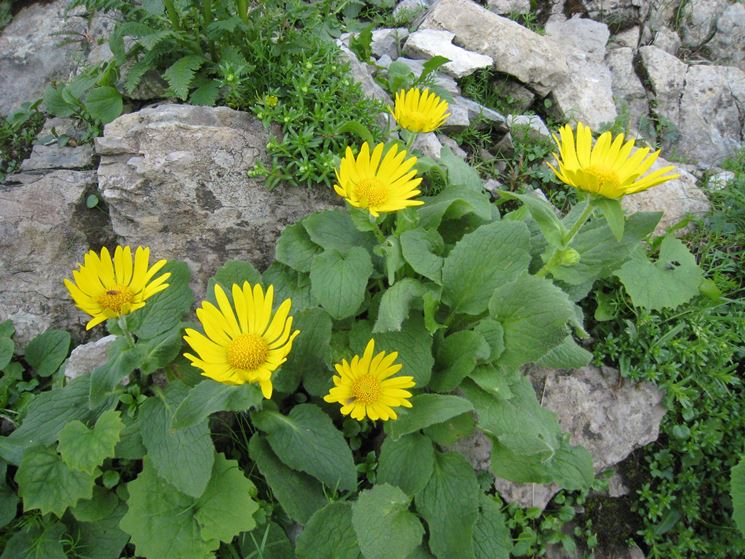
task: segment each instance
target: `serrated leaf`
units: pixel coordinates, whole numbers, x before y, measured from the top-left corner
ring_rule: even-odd
[[[49,447],[34,447],[26,451],[16,474],[15,479],[19,486],[19,494],[22,498],[24,503],[24,510],[38,509],[44,514],[52,513],[60,518],[67,508],[73,506],[81,499],[91,499],[96,475],[69,468],[55,450]]]
[[[263,437],[256,432],[249,442],[249,454],[270,487],[274,496],[290,518],[301,524],[306,524],[313,514],[327,503],[321,484],[309,475],[294,470],[285,465],[276,455]]]
[[[662,241],[658,260],[654,263],[650,262],[641,248],[635,252],[631,259],[616,272],[616,276],[620,279],[635,306],[651,310],[658,310],[666,308],[675,308],[687,302],[697,295],[703,276],[695,258],[681,241],[669,235]]]
[[[116,88],[109,86],[101,86],[91,89],[85,99],[84,104],[90,115],[93,119],[104,124],[108,124],[121,115],[123,110],[123,100],[121,95]]]
[[[25,349],[25,358],[27,362],[36,372],[40,376],[45,377],[49,376],[55,372],[66,358],[68,354],[71,338],[70,333],[60,330],[50,329],[39,335],[29,342]]]
[[[66,530],[62,523],[54,521],[45,523],[41,526],[35,523],[29,523],[21,529],[16,530],[11,536],[6,544],[0,559],[67,559],[67,555],[64,550],[62,541]]]
[[[366,559],[387,559],[391,557],[407,557],[420,544],[425,530],[417,517],[407,510],[412,499],[396,487],[383,483],[360,493],[357,501],[352,504],[352,522],[362,553]]]
[[[443,268],[443,300],[456,312],[470,314],[479,314],[486,310],[491,294],[497,287],[510,282],[527,271],[530,260],[530,235],[527,226],[520,222],[498,221],[480,227],[472,233],[466,235],[456,245],[445,260]]]
[[[473,531],[474,559],[509,559],[512,546],[512,539],[499,505],[493,497],[482,494],[479,498],[479,513]]]
[[[189,98],[189,103],[193,105],[214,106],[220,96],[220,91],[221,87],[219,82],[215,80],[209,80],[200,84],[196,88],[191,94]]]
[[[163,77],[167,80],[171,92],[180,100],[186,100],[189,92],[189,88],[194,78],[196,72],[207,60],[201,55],[187,55],[182,57],[165,70]]]
[[[140,339],[150,339],[174,328],[180,323],[186,312],[190,310],[194,300],[193,294],[189,284],[191,274],[186,263],[179,261],[168,261],[166,265],[162,268],[162,272],[172,273],[167,282],[170,287],[148,299],[146,305],[131,315],[133,332]]]
[[[140,427],[143,442],[148,451],[148,455],[159,476],[183,493],[195,498],[203,494],[208,483],[213,468],[214,448],[206,418],[192,427],[175,431],[171,429],[172,418],[178,406],[188,394],[188,388],[180,382],[172,382],[167,387],[162,399],[157,397],[149,397],[141,408],[141,418]]]
[[[277,242],[275,250],[276,260],[300,272],[310,272],[312,259],[317,255],[323,252],[323,248],[312,241],[305,227],[302,223],[296,223],[285,228],[279,238]]]
[[[267,434],[267,440],[275,454],[287,465],[296,470],[308,473],[332,489],[353,490],[356,486],[356,471],[351,451],[342,434],[333,424],[330,417],[317,406],[310,404],[301,404],[296,406],[286,415],[266,410],[253,415],[253,420],[255,425]]]
[[[473,406],[468,400],[454,395],[432,394],[421,394],[413,396],[410,400],[412,407],[401,410],[397,420],[386,425],[389,435],[396,439],[434,424],[443,422],[451,418],[473,410]]]
[[[408,317],[410,312],[410,308],[415,300],[423,295],[427,289],[424,284],[417,280],[412,278],[404,278],[393,285],[384,292],[379,305],[377,319],[373,328],[373,333],[392,331],[400,331],[403,323]]]
[[[75,420],[71,421],[60,431],[58,448],[63,460],[70,468],[91,474],[104,463],[102,462],[107,458],[113,457],[115,448],[124,425],[118,412],[114,410],[107,410],[98,419],[93,429],[89,429],[82,422]]]
[[[435,369],[430,385],[433,390],[440,392],[449,392],[457,388],[461,381],[473,371],[479,361],[487,360],[491,353],[491,348],[482,335],[474,331],[467,330],[453,333],[443,339],[436,352]]]
[[[418,229],[406,231],[400,236],[402,255],[406,262],[418,273],[442,286],[442,267],[445,259],[438,255],[444,250],[444,243],[438,231]]]
[[[387,437],[381,446],[377,472],[377,482],[382,483],[387,483],[400,488],[408,495],[412,497],[424,488],[430,479],[434,465],[434,448],[431,441],[428,437],[418,433],[414,433],[395,439],[391,436]]]
[[[314,395],[318,395],[315,386],[310,386],[308,376],[323,376],[330,381],[331,375],[328,371],[331,355],[330,345],[332,330],[332,321],[329,315],[321,309],[315,308],[293,313],[293,327],[298,329],[302,332],[296,339],[286,361],[273,379],[274,388],[279,391],[287,393],[295,392],[302,378],[307,391]]]
[[[732,499],[733,517],[735,524],[741,533],[745,535],[745,459],[741,459],[739,463],[731,469],[730,490],[730,494]]]
[[[205,379],[190,390],[188,394],[178,406],[172,418],[171,429],[178,430],[192,427],[201,423],[209,417],[212,413],[220,411],[246,411],[251,408],[258,408],[264,399],[257,385],[248,383],[236,386],[223,384],[209,379]]]
[[[370,253],[359,247],[353,247],[342,252],[336,249],[327,250],[313,259],[310,272],[311,290],[312,295],[331,316],[338,320],[354,316],[364,301],[368,281],[373,269]]]
[[[307,523],[297,539],[296,548],[297,557],[301,559],[361,559],[361,554],[352,523],[352,504],[345,502],[332,502],[314,513]]]
[[[438,453],[436,455],[433,473],[427,485],[415,498],[417,510],[425,519],[429,527],[429,547],[435,556],[441,559],[452,557],[467,559],[474,559],[473,533],[478,514],[479,485],[472,467],[468,463],[459,453]]]
[[[107,349],[108,358],[107,362],[93,370],[90,375],[90,392],[89,397],[91,406],[98,406],[117,394],[117,387],[122,380],[142,364],[143,358],[144,345],[129,346],[127,339],[119,336]]]

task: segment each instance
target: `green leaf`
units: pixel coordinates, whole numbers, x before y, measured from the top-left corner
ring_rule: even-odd
[[[294,313],[293,328],[299,329],[301,333],[294,341],[292,350],[288,356],[286,361],[273,379],[274,388],[280,392],[291,393],[296,390],[301,379],[307,384],[308,376],[315,375],[323,376],[329,382],[332,375],[327,372],[331,358],[331,350],[330,345],[332,330],[332,321],[328,314],[321,309],[316,308]],[[314,389],[311,393],[316,394]]]
[[[495,207],[491,203],[488,196],[482,192],[478,192],[470,188],[462,186],[452,186],[445,189],[434,197],[424,197],[425,204],[417,209],[420,219],[420,225],[426,229],[437,229],[443,220],[456,220],[472,214],[486,221],[491,221]]]
[[[476,368],[469,376],[479,387],[493,396],[499,399],[508,399],[513,396],[509,386],[509,373],[506,373],[504,368],[496,367],[489,365],[483,365]]]
[[[71,336],[68,332],[60,330],[50,329],[31,340],[25,349],[25,358],[27,362],[36,372],[39,376],[47,377],[53,374],[67,357],[71,340]]]
[[[108,124],[122,114],[123,108],[123,103],[122,96],[116,88],[109,86],[102,86],[91,89],[84,102],[86,108],[93,119],[104,124]]]
[[[300,273],[285,265],[275,261],[263,274],[264,283],[266,286],[273,285],[275,289],[275,296],[276,300],[283,300],[287,298],[291,299],[293,311],[298,311],[317,306],[317,302],[314,298],[311,292],[311,282],[308,274],[304,273]]]
[[[0,559],[68,559],[63,547],[63,540],[66,529],[62,523],[54,521],[50,522],[45,522],[40,526],[36,523],[28,523],[21,529],[16,530],[7,542]]]
[[[499,221],[479,227],[472,233],[466,235],[456,245],[445,260],[443,268],[443,300],[456,312],[477,315],[486,310],[490,298],[495,289],[514,280],[521,274],[527,271],[530,260],[529,246],[530,236],[527,226],[520,222]]]
[[[92,474],[102,465],[104,460],[114,456],[114,451],[124,425],[118,412],[114,410],[107,410],[98,419],[92,430],[76,419],[70,422],[59,432],[59,451],[65,464],[73,469]]]
[[[15,347],[13,340],[8,337],[0,337],[0,370],[5,368],[10,362],[13,356]]]
[[[631,298],[634,306],[652,310],[659,310],[665,308],[675,308],[689,301],[699,293],[698,287],[703,279],[702,273],[696,262],[695,258],[681,241],[669,235],[662,241],[658,260],[654,263],[650,262],[641,247],[634,253],[633,257],[616,272]]]
[[[558,217],[555,209],[553,205],[535,195],[527,194],[522,194],[506,191],[499,192],[503,197],[520,200],[529,210],[532,218],[535,220],[544,236],[549,243],[554,246],[559,246],[563,243],[563,239],[567,232],[566,228]]]
[[[455,453],[437,453],[435,458],[435,463],[432,476],[426,487],[415,498],[417,510],[425,519],[429,527],[429,547],[433,554],[440,559],[455,557],[466,559],[475,558],[473,542],[474,526],[478,517],[479,487],[475,472],[462,455]]]
[[[250,532],[239,535],[239,541],[241,557],[246,558],[277,559],[295,559],[295,554],[293,551],[293,546],[287,536],[284,529],[274,522],[270,522],[256,528]]]
[[[13,490],[6,485],[4,473],[1,479],[0,477],[0,528],[3,528],[16,518],[17,512],[18,498]]]
[[[439,392],[449,392],[457,388],[461,381],[473,371],[479,361],[488,359],[491,352],[489,345],[481,334],[471,330],[456,332],[444,338],[436,353],[435,366],[435,372],[430,383],[432,389]]]
[[[119,337],[107,348],[108,361],[91,372],[90,379],[90,405],[95,406],[101,405],[108,398],[115,396],[118,392],[117,388],[121,380],[130,374],[142,364],[144,358],[143,353],[145,346],[139,344],[133,348],[130,347],[126,338]]]
[[[473,531],[473,542],[475,559],[509,559],[512,546],[512,539],[499,505],[493,497],[482,494],[479,497],[479,513]]]
[[[572,369],[580,368],[589,364],[592,360],[593,354],[577,344],[571,335],[565,338],[563,342],[552,349],[535,362],[542,367],[557,369],[561,368]]]
[[[301,404],[293,408],[288,415],[266,410],[253,415],[253,420],[255,425],[267,434],[267,440],[275,454],[289,467],[310,474],[332,489],[353,490],[356,486],[357,475],[351,451],[342,433],[337,430],[330,418],[317,406],[310,404]]]
[[[402,255],[406,262],[418,273],[442,286],[442,267],[445,259],[438,255],[444,251],[444,243],[438,231],[418,229],[406,231],[400,236]]]
[[[10,338],[15,334],[15,329],[12,320],[8,319],[7,320],[0,322],[0,337],[5,337]]]
[[[61,92],[61,88],[49,85],[44,92],[43,97],[43,104],[46,111],[51,114],[58,117],[69,117],[73,115],[75,111],[75,106],[67,103],[62,96]]]
[[[189,92],[189,88],[194,78],[196,72],[207,60],[201,55],[187,55],[182,57],[165,70],[163,76],[168,82],[172,93],[180,100],[186,100]]]
[[[415,279],[409,278],[405,278],[397,282],[384,292],[379,306],[377,319],[373,328],[373,333],[392,331],[400,331],[403,323],[408,317],[410,312],[410,308],[414,300],[421,297],[427,289],[422,283]]]
[[[434,465],[434,448],[432,442],[428,437],[418,433],[413,433],[396,439],[391,436],[386,438],[381,446],[377,472],[377,482],[382,483],[387,483],[398,487],[408,495],[413,496],[423,489],[430,479]]]
[[[253,516],[260,506],[251,497],[256,495],[256,489],[253,483],[245,477],[237,461],[226,459],[223,454],[217,453],[215,459],[211,479],[205,491],[196,504],[194,516],[201,529],[200,534],[203,539],[208,541],[216,539],[221,541],[228,542],[241,532],[252,530],[256,525]]]
[[[147,301],[145,306],[131,315],[133,320],[133,333],[140,339],[149,339],[172,329],[178,325],[186,313],[191,309],[194,299],[189,283],[191,275],[186,263],[179,261],[168,261],[161,271],[172,273],[167,282],[170,287],[155,295]]]
[[[352,504],[345,502],[332,502],[314,513],[307,523],[297,539],[296,548],[297,557],[301,559],[360,559],[361,555],[352,523]]]
[[[733,517],[735,524],[742,534],[745,534],[745,459],[741,459],[739,463],[731,469],[730,490],[730,494],[732,499]]]
[[[489,350],[488,360],[492,361],[498,358],[504,352],[504,329],[500,323],[490,318],[483,318],[474,326],[474,331],[478,333],[482,336],[489,346]]]
[[[499,359],[499,363],[506,366],[515,367],[538,359],[563,341],[567,334],[566,324],[574,315],[573,307],[565,293],[548,280],[536,276],[524,275],[517,280],[497,288],[489,301],[489,310],[491,317],[500,322],[504,329],[504,352]]]
[[[188,394],[176,409],[171,422],[171,429],[178,430],[192,427],[201,423],[209,417],[212,413],[220,411],[245,411],[251,408],[257,408],[261,405],[263,397],[257,385],[248,383],[236,386],[219,383],[209,379],[205,379],[190,390]]]
[[[277,261],[281,262],[294,269],[300,272],[309,272],[311,268],[311,262],[315,256],[323,252],[323,248],[313,242],[310,237],[305,227],[302,223],[296,223],[285,228],[277,241],[275,252]]]
[[[327,250],[313,259],[311,266],[310,277],[312,294],[334,319],[340,320],[355,315],[364,300],[368,280],[373,270],[370,254],[362,248],[354,247],[342,252],[336,249]]]
[[[483,188],[483,183],[478,172],[472,167],[462,158],[455,155],[449,147],[444,146],[440,154],[440,163],[446,167],[448,173],[449,185],[454,187],[461,186],[480,194]],[[428,63],[432,63],[433,58]]]
[[[101,518],[93,522],[77,522],[76,527],[76,552],[82,557],[89,559],[119,559],[124,547],[130,539],[129,535],[119,528],[119,524],[126,511],[127,506],[116,498],[117,505],[105,518]]]
[[[362,232],[358,231],[347,212],[339,210],[330,210],[312,214],[305,218],[301,222],[307,231],[312,242],[326,250],[334,249],[342,251],[360,247],[371,250],[376,243],[374,236],[368,232]]]
[[[220,96],[221,84],[216,80],[212,79],[199,84],[189,97],[189,103],[193,105],[214,106]]]
[[[19,487],[19,494],[22,498],[24,503],[24,510],[38,509],[44,514],[52,513],[60,518],[67,508],[74,506],[81,499],[91,499],[93,491],[95,475],[71,469],[64,463],[58,453],[52,448],[39,446],[26,450],[15,477]]]
[[[456,416],[444,422],[432,425],[424,429],[424,434],[435,443],[441,446],[449,446],[454,444],[463,438],[472,434],[475,427],[475,419],[473,413],[468,412],[463,414]]]
[[[352,504],[352,522],[362,553],[366,559],[387,559],[391,557],[407,557],[420,544],[425,530],[416,515],[408,511],[411,498],[396,487],[386,484],[382,484],[361,492],[357,501]]]
[[[248,451],[251,458],[255,463],[271,489],[273,495],[290,518],[301,524],[306,524],[313,514],[327,503],[321,484],[308,475],[294,470],[285,465],[276,455],[263,437],[256,433],[250,438]]]
[[[365,142],[372,146],[376,143],[372,134],[368,128],[358,121],[346,121],[336,129],[339,134],[347,133],[355,135]]]
[[[97,522],[112,514],[121,502],[114,492],[108,491],[97,485],[93,489],[93,498],[81,501],[70,511],[78,522]]]
[[[156,371],[173,362],[180,352],[183,345],[183,341],[181,333],[181,327],[177,326],[171,330],[149,339],[140,341],[137,345],[137,349],[141,354],[141,361],[139,367],[141,373],[146,375]]]
[[[422,72],[418,78],[418,82],[421,83],[433,72],[440,68],[442,66],[451,60],[441,55],[435,55],[424,63],[423,66]],[[393,7],[393,3],[389,2],[385,7]]]
[[[397,420],[386,425],[390,436],[396,439],[434,424],[441,423],[451,418],[473,410],[473,405],[463,398],[453,395],[431,394],[420,394],[411,397],[412,408],[402,409]]]
[[[624,211],[622,207],[620,199],[616,200],[602,197],[598,197],[592,201],[592,205],[598,208],[603,215],[616,240],[621,241],[624,233],[625,219]]]
[[[177,430],[172,430],[170,426],[176,409],[188,394],[188,388],[180,382],[171,382],[167,387],[162,399],[158,397],[150,397],[142,406],[140,428],[143,442],[148,451],[148,455],[159,476],[174,486],[178,491],[195,498],[203,494],[208,483],[213,468],[214,448],[206,419],[189,428]]]

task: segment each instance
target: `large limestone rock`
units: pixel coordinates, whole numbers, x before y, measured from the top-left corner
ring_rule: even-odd
[[[737,67],[745,72],[745,4],[737,2],[726,7],[717,20],[715,34],[706,45],[711,60],[718,64]]]
[[[649,116],[649,107],[646,90],[634,69],[634,49],[627,47],[621,47],[607,51],[605,61],[611,73],[611,89],[620,115],[627,115],[627,122],[623,122],[633,131],[651,141],[655,139]]]
[[[537,34],[509,19],[498,15],[469,0],[439,0],[425,16],[419,29],[444,29],[455,34],[455,43],[463,48],[489,56],[494,60],[494,68],[500,72],[513,76],[523,83],[528,85],[541,95],[546,95],[559,83],[566,79],[568,72],[567,64],[561,48],[551,39]]]
[[[685,83],[685,77],[688,66],[674,56],[655,46],[644,46],[638,50],[644,70],[654,95],[656,113],[667,119],[672,123],[679,123],[680,96]]]
[[[604,124],[613,122],[617,116],[611,84],[611,73],[604,61],[606,44],[610,35],[607,25],[587,19],[573,18],[564,22],[550,21],[546,26],[546,33],[563,47],[570,76],[553,88],[553,96],[560,111],[571,120],[580,121],[596,130]]]
[[[569,433],[572,444],[584,446],[592,455],[594,470],[598,473],[621,462],[633,451],[656,440],[659,435],[659,426],[665,411],[662,401],[664,393],[647,382],[633,384],[620,380],[618,371],[613,368],[588,366],[573,370],[549,370],[536,368],[529,373],[542,398],[542,405],[555,413],[562,428]],[[505,499],[525,507],[544,508],[559,488],[555,485],[517,484],[504,480],[496,480],[495,487]],[[488,469],[491,443],[484,435],[479,435],[456,443],[456,450],[462,451],[476,469]]]
[[[414,58],[424,58],[428,59],[438,55],[447,58],[451,61],[442,66],[443,71],[455,78],[462,78],[471,74],[480,69],[491,67],[493,63],[492,57],[469,51],[453,44],[454,34],[445,30],[423,29],[410,34],[402,50],[405,55]]]
[[[64,0],[57,0],[51,3],[34,3],[22,9],[13,20],[0,34],[0,74],[3,83],[0,89],[0,114],[7,114],[20,103],[38,98],[52,79],[65,79],[71,75],[77,67],[79,62],[74,55],[80,51],[80,46],[75,43],[62,44],[66,34],[82,34],[87,28],[87,23],[83,17],[71,15],[66,18],[64,12],[68,2]]]
[[[248,177],[247,172],[266,158],[267,134],[261,124],[249,114],[225,108],[165,104],[122,116],[106,126],[103,137],[96,139],[96,149],[101,158],[98,173],[101,194],[109,206],[114,232],[129,245],[149,245],[154,257],[180,259],[188,262],[193,274],[193,288],[202,293],[207,279],[230,258],[248,260],[260,268],[268,265],[273,258],[275,240],[285,226],[316,210],[328,208],[336,202],[336,196],[323,189],[278,188],[270,191],[257,180]]]
[[[681,38],[684,46],[694,49],[702,46],[710,40],[716,31],[717,20],[719,16],[729,4],[728,0],[697,0],[690,2],[686,2],[681,6],[682,12],[681,17],[679,18]]]

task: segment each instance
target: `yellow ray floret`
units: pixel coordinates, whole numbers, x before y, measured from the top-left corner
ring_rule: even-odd
[[[624,142],[624,135],[620,134],[613,138],[610,132],[602,133],[593,146],[591,129],[579,122],[577,126],[576,141],[571,127],[567,124],[560,129],[560,138],[554,135],[554,139],[558,147],[559,154],[553,153],[558,169],[549,163],[549,166],[561,181],[578,189],[608,198],[615,199],[644,190],[680,176],[676,174],[668,174],[675,170],[672,165],[654,171],[644,176],[659,156],[660,150],[650,153],[650,148],[635,149],[634,139]]]
[[[406,159],[407,151],[398,151],[398,145],[393,145],[383,156],[384,144],[380,143],[371,152],[367,141],[361,147],[359,155],[355,158],[350,147],[347,147],[345,156],[336,175],[338,183],[334,185],[335,191],[353,206],[367,209],[375,218],[382,212],[394,212],[409,206],[422,205],[422,201],[411,199],[421,193],[418,187],[423,179],[415,177],[417,172],[411,168],[416,164],[417,158],[413,157]]]
[[[395,363],[398,352],[387,354],[383,351],[374,356],[374,340],[370,339],[362,357],[355,355],[350,362],[343,360],[334,366],[338,374],[333,377],[334,386],[323,399],[328,402],[341,404],[341,413],[359,421],[367,417],[373,420],[382,420],[397,419],[397,415],[393,408],[400,406],[411,408],[412,404],[408,400],[412,395],[407,389],[416,386],[412,376],[394,376],[403,366]]]
[[[260,285],[251,286],[247,281],[241,286],[233,284],[231,288],[232,304],[219,284],[215,285],[215,298],[217,306],[205,300],[196,312],[205,334],[189,328],[184,338],[197,355],[184,353],[194,367],[201,369],[203,375],[222,383],[236,385],[247,383],[258,383],[265,398],[271,398],[273,387],[271,379],[273,373],[287,358],[294,340],[301,331],[292,329],[293,318],[289,315],[292,301],[286,298],[272,314],[274,288],[270,285],[265,293]]]
[[[171,274],[167,273],[154,277],[166,265],[166,260],[161,260],[149,267],[149,248],[137,247],[133,260],[131,247],[116,246],[113,258],[106,247],[102,248],[100,256],[94,251],[89,251],[84,257],[84,264],[78,264],[79,269],[72,271],[74,281],[65,278],[64,283],[78,308],[92,317],[86,326],[87,330],[108,319],[125,315],[145,306],[145,301],[157,293],[167,288],[169,284],[165,283]]]
[[[427,89],[421,90],[417,88],[412,88],[407,91],[401,90],[396,93],[395,106],[393,110],[389,109],[400,126],[405,129],[417,133],[429,133],[440,127],[450,115],[447,102]]]

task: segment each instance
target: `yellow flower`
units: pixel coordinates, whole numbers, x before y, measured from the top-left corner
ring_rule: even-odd
[[[448,103],[427,89],[421,91],[417,88],[412,88],[407,91],[401,90],[396,93],[395,106],[394,110],[389,109],[400,126],[405,129],[417,133],[429,133],[440,127],[451,114],[446,112],[448,108]]]
[[[610,132],[603,133],[597,140],[593,149],[591,129],[578,122],[576,144],[572,130],[568,124],[560,129],[561,140],[554,135],[560,154],[553,154],[558,164],[558,171],[551,163],[549,166],[561,181],[580,190],[600,195],[607,198],[616,199],[628,194],[636,193],[680,176],[676,174],[667,174],[675,169],[672,165],[657,170],[640,179],[643,174],[647,172],[659,155],[659,150],[649,154],[650,148],[644,148],[634,151],[634,139],[623,143],[624,137],[621,133],[613,139]]]
[[[399,353],[395,352],[386,355],[384,350],[373,357],[375,342],[371,338],[362,357],[355,355],[350,363],[344,360],[334,366],[339,375],[333,377],[334,386],[324,398],[326,402],[342,404],[341,413],[360,421],[366,416],[373,420],[397,419],[397,413],[391,408],[398,406],[411,408],[412,404],[407,400],[413,395],[405,389],[415,386],[412,376],[402,376],[390,378],[402,368],[402,364],[394,364]]]
[[[260,285],[251,286],[247,281],[241,286],[232,284],[233,305],[219,285],[215,285],[215,296],[218,306],[204,300],[196,313],[206,335],[192,329],[186,329],[185,340],[198,355],[184,354],[191,362],[193,366],[203,370],[202,374],[218,382],[234,385],[243,384],[247,382],[259,384],[265,398],[271,398],[273,386],[271,380],[272,373],[285,361],[300,330],[292,331],[293,318],[289,316],[292,300],[286,299],[281,303],[272,318],[273,286],[269,286],[265,294]]]
[[[339,184],[334,185],[334,190],[354,207],[365,208],[376,218],[380,212],[394,212],[409,206],[422,205],[422,201],[410,199],[421,193],[417,188],[423,179],[415,177],[417,171],[411,170],[417,160],[416,156],[405,160],[406,151],[398,151],[398,145],[392,145],[383,158],[384,143],[377,144],[371,155],[366,141],[361,147],[359,155],[355,158],[350,147],[347,147],[345,156],[336,175]]]
[[[84,258],[84,264],[78,264],[79,270],[72,271],[74,282],[65,278],[64,283],[78,308],[92,317],[86,326],[87,330],[108,319],[126,315],[145,306],[145,301],[157,293],[167,288],[169,284],[165,283],[171,274],[166,273],[154,278],[157,273],[167,263],[162,259],[149,268],[149,248],[137,247],[133,261],[131,247],[116,246],[113,261],[107,248],[102,248],[100,258],[95,251],[89,251]]]

